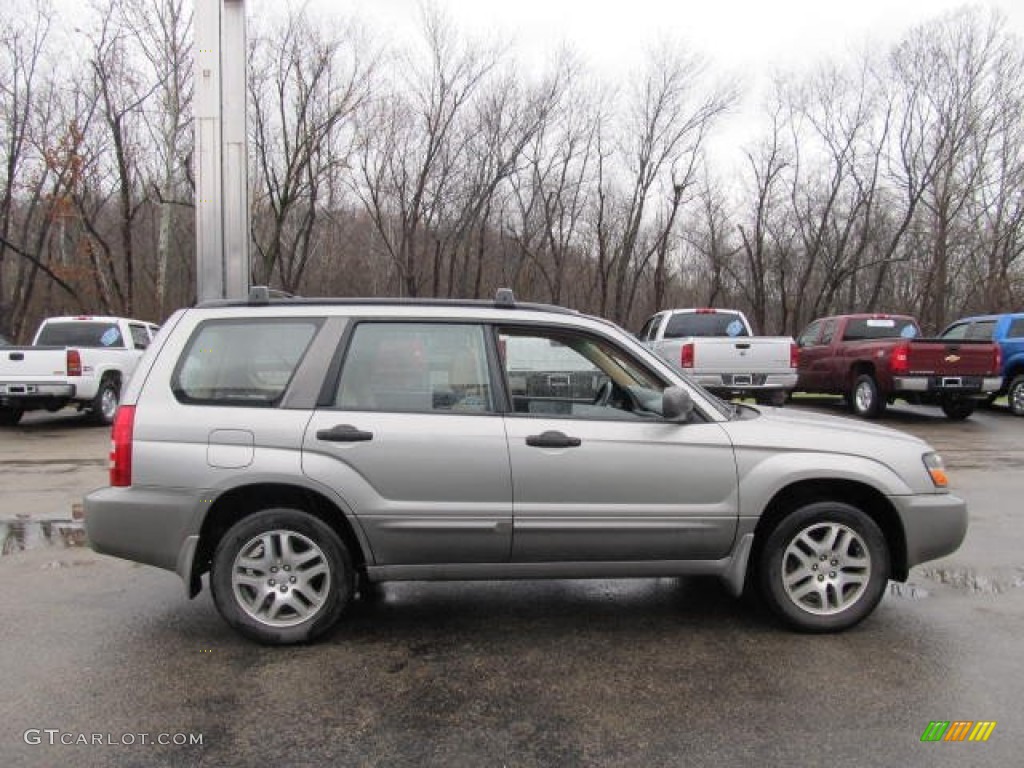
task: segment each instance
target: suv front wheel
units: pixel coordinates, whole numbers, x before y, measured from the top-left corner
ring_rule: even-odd
[[[769,535],[761,552],[758,577],[768,603],[774,612],[791,626],[805,632],[835,632],[854,626],[873,611],[883,596],[890,572],[889,552],[882,532],[872,519],[858,508],[841,502],[826,501],[807,504],[782,519]]]
[[[352,597],[354,581],[351,557],[341,538],[321,520],[305,512],[288,508],[275,508],[261,511],[243,519],[230,528],[218,544],[213,560],[210,581],[214,601],[223,618],[239,632],[259,642],[276,645],[307,642],[321,636],[336,624]]]

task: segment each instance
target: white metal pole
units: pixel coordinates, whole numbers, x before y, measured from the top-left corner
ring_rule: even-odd
[[[247,112],[247,44],[245,6],[245,0],[225,0],[221,22],[222,64],[221,89],[222,127],[223,238],[224,256],[225,294],[226,298],[243,298],[248,294],[250,281],[249,239],[250,241],[246,118]]]
[[[250,278],[246,121],[246,80],[247,60],[244,0],[195,0],[195,141],[197,298],[201,301],[224,298],[244,298],[248,291]]]

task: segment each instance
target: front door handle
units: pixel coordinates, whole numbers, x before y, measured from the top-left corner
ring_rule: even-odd
[[[580,438],[576,437],[570,437],[559,431],[547,431],[539,435],[528,436],[526,439],[526,444],[531,447],[552,448],[559,448],[576,447],[580,446],[582,442]]]
[[[327,429],[317,431],[316,436],[319,440],[335,442],[355,442],[370,441],[373,437],[373,433],[369,431],[361,430],[350,424],[340,424]]]

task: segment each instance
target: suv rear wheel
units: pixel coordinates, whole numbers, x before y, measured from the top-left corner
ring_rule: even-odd
[[[882,532],[870,517],[856,507],[840,502],[827,501],[811,503],[801,507],[783,519],[768,536],[758,563],[758,577],[769,606],[784,621],[798,630],[817,633],[839,631],[855,625],[871,613],[883,596],[890,572],[889,552]]]
[[[322,635],[335,625],[350,601],[354,586],[354,576],[350,554],[340,537],[321,520],[305,512],[288,508],[275,508],[261,511],[243,519],[230,528],[218,544],[213,560],[210,582],[215,603],[223,618],[239,632],[259,642],[275,645],[308,642]]]

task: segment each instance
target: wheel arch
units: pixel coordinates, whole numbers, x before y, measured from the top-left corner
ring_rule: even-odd
[[[825,501],[840,501],[857,507],[871,518],[883,533],[890,556],[891,578],[898,581],[905,581],[908,574],[906,537],[898,513],[883,493],[869,485],[853,480],[837,478],[797,481],[778,490],[764,509],[755,526],[753,547],[748,564],[747,579],[752,582],[755,576],[754,565],[760,558],[765,540],[782,519],[797,509],[811,503]]]
[[[353,568],[358,572],[367,565],[367,554],[349,519],[339,507],[324,495],[312,489],[285,483],[263,482],[236,487],[219,496],[208,511],[200,528],[198,545],[193,559],[188,587],[189,597],[194,597],[200,591],[202,574],[209,571],[218,542],[231,527],[240,520],[258,511],[274,507],[291,507],[307,512],[322,521],[338,534],[348,549],[352,559]]]
[[[869,375],[877,379],[876,372],[876,368],[873,362],[866,360],[856,360],[851,362],[847,376],[847,381],[849,390],[851,393],[856,380],[862,375]]]

